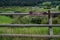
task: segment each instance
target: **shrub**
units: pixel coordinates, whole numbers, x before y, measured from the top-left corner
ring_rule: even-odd
[[[41,24],[41,17],[36,17],[32,18],[31,22],[37,24]]]
[[[60,10],[60,4],[58,7],[58,10]]]

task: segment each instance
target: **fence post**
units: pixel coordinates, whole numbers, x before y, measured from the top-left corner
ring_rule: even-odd
[[[49,26],[50,24],[48,31],[49,29],[49,34],[50,36],[53,35],[53,30],[51,24],[52,26],[52,15],[49,9],[48,12],[48,18]],[[49,38],[49,40],[53,39],[51,38]]]

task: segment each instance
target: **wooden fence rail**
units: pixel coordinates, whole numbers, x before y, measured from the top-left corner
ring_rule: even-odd
[[[34,37],[38,38],[36,37],[41,38],[60,38],[60,35],[41,35],[37,34],[39,35],[35,34],[0,34],[0,36],[11,37],[31,37],[36,38]]]
[[[51,24],[53,25],[47,24],[0,24],[0,27],[46,27],[51,26],[56,27],[60,27],[60,24]]]
[[[29,13],[0,13],[0,15],[29,15]]]

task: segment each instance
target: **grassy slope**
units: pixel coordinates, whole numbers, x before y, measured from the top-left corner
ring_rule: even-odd
[[[0,24],[8,24],[12,22],[12,19],[10,17],[4,16],[0,16]]]

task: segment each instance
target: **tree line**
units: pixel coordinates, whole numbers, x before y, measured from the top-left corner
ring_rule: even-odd
[[[58,2],[60,0],[52,0],[54,1],[50,0],[0,0],[0,6],[34,6],[42,3],[47,1],[54,2],[51,4],[55,5],[53,4],[57,4],[56,5],[60,3],[60,2]],[[55,2],[55,1],[56,1],[56,2]]]

